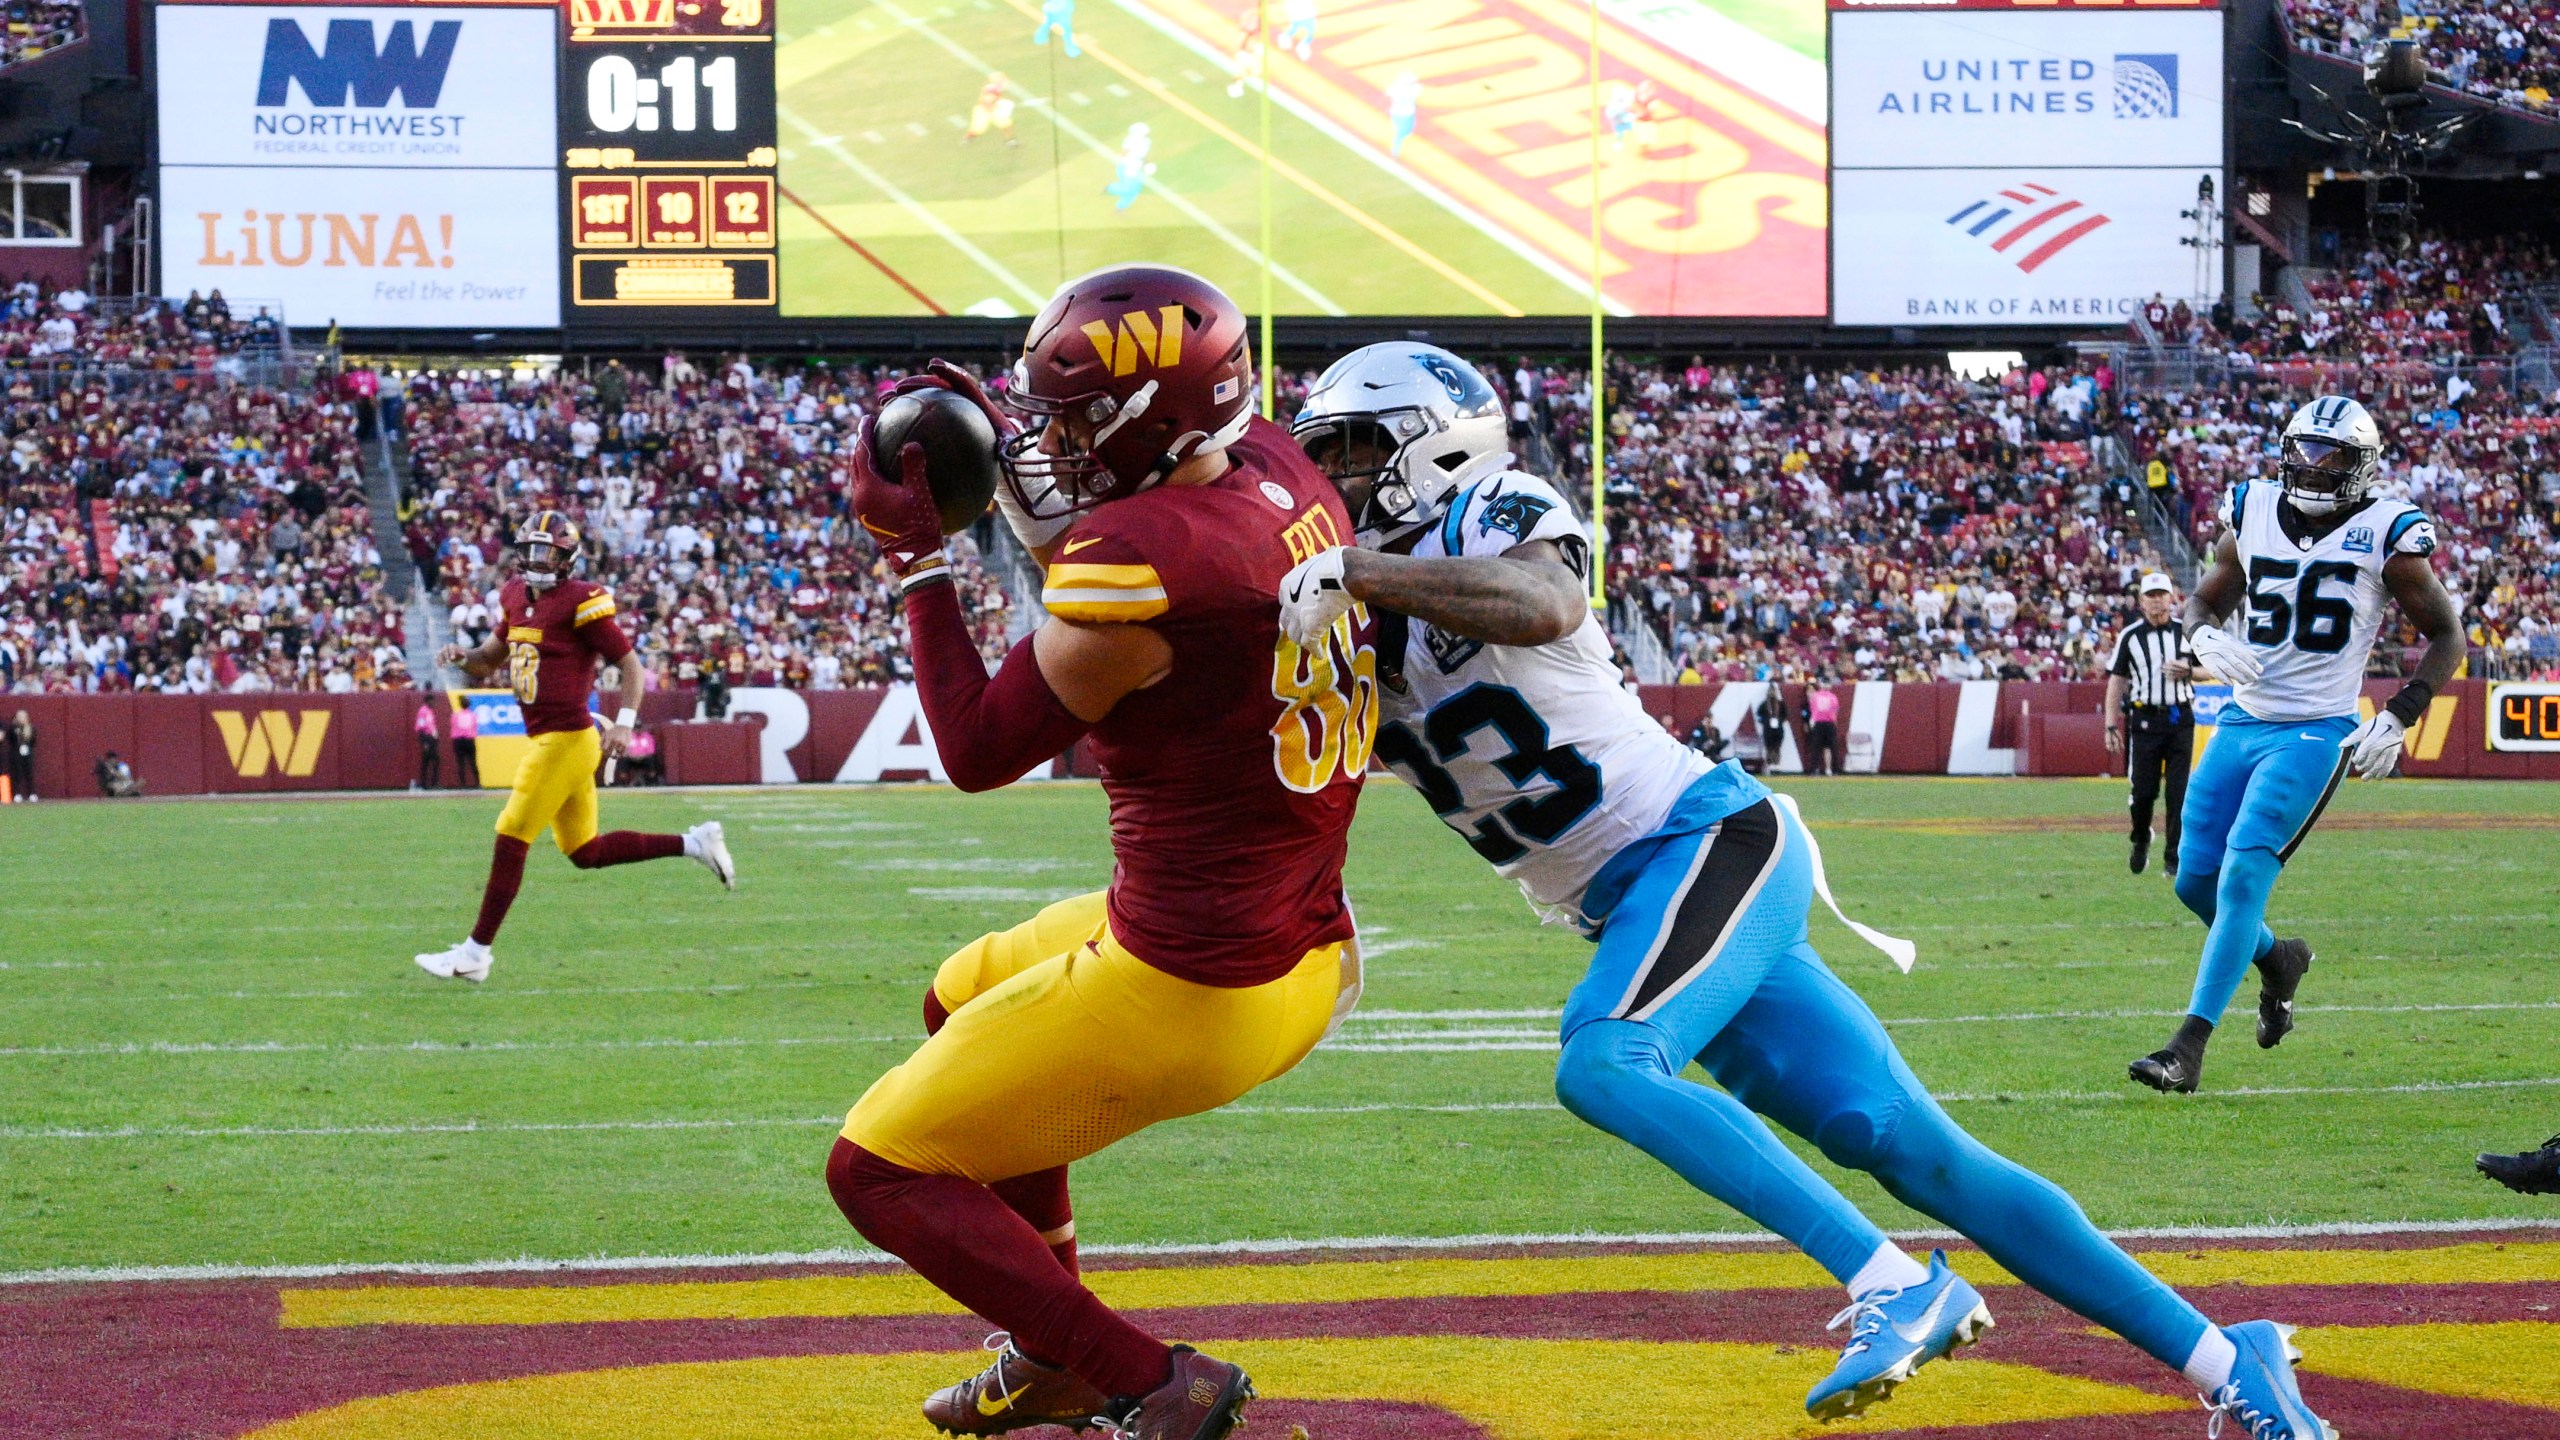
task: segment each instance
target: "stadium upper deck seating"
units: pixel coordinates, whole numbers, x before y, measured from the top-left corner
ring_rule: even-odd
[[[2417,38],[2429,65],[2451,87],[2510,105],[2548,111],[2560,86],[2560,10],[2547,3],[2519,3],[2509,0],[2286,0],[2285,11],[2296,35],[2355,57],[2382,39],[2404,36]]]

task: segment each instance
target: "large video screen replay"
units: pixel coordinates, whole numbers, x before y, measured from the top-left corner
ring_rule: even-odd
[[[1251,0],[983,0],[958,7],[907,0],[774,0],[780,312],[808,316],[1018,315],[1032,313],[1062,278],[1140,257],[1196,268],[1257,309],[1264,258],[1259,37],[1268,23],[1271,96],[1270,249],[1273,312],[1288,315],[1558,315],[1588,311],[1597,197],[1604,300],[1615,314],[1816,317],[1827,313],[1823,17],[1820,0],[1602,0],[1601,165],[1593,175],[1588,3],[1541,0],[1272,0],[1259,16]]]

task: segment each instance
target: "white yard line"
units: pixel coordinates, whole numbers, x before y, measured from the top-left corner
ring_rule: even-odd
[[[597,1133],[809,1127],[842,1123],[837,1115],[806,1118],[674,1118],[572,1122],[415,1122],[341,1126],[107,1127],[0,1126],[0,1141],[77,1142],[147,1139],[321,1138],[401,1137],[443,1135]],[[2280,1097],[2412,1095],[2560,1087],[2560,1076],[2496,1080],[2417,1082],[2386,1086],[2286,1086],[2238,1087],[2209,1091],[2177,1101],[2153,1101],[2149,1092],[2130,1088],[2095,1091],[1940,1092],[1934,1097],[1944,1103],[2134,1102],[2163,1104],[2198,1103],[2219,1099]],[[1489,1101],[1444,1103],[1377,1102],[1340,1105],[1231,1105],[1205,1114],[1218,1117],[1321,1116],[1397,1113],[1455,1115],[1506,1113],[1564,1113],[1553,1101]]]
[[[513,1257],[461,1262],[356,1262],[260,1265],[83,1266],[0,1272],[0,1285],[169,1281],[306,1280],[375,1275],[452,1277],[488,1274],[718,1270],[798,1266],[887,1265],[899,1263],[879,1251],[849,1247],[816,1251],[549,1258]],[[1754,1230],[1692,1232],[1479,1234],[1448,1236],[1361,1236],[1253,1239],[1165,1244],[1096,1244],[1079,1246],[1082,1255],[1139,1257],[1244,1256],[1332,1253],[1608,1246],[1675,1248],[1736,1244],[1775,1245],[1778,1237]],[[2342,1222],[2216,1227],[2149,1227],[2106,1231],[2119,1240],[2220,1241],[2299,1240],[2560,1230],[2560,1218],[2540,1216],[2457,1221]],[[1899,1242],[1941,1241],[1960,1237],[1944,1229],[1889,1232]]]
[[[0,1046],[0,1056],[64,1057],[95,1056],[265,1055],[320,1053],[392,1053],[429,1055],[607,1050],[678,1050],[849,1045],[921,1042],[921,1034],[788,1037],[647,1038],[643,1039],[554,1041],[462,1041],[416,1040],[404,1042],[108,1042],[84,1045]]]
[[[0,1057],[247,1055],[329,1053],[404,1053],[426,1055],[551,1051],[743,1048],[921,1042],[919,1034],[848,1036],[665,1038],[558,1041],[483,1041],[421,1040],[377,1042],[195,1041],[135,1041],[0,1047]],[[1369,1054],[1555,1050],[1558,1043],[1551,1030],[1466,1024],[1444,1029],[1421,1028],[1418,1021],[1555,1020],[1557,1010],[1366,1011],[1353,1015],[1341,1038],[1318,1047],[1327,1052]],[[1886,1018],[1887,1027],[2176,1018],[2182,1010],[2126,1008]],[[2422,1014],[2560,1010],[2560,1001],[2392,1005],[2310,1005],[2297,1007],[2297,1014]],[[768,986],[703,986],[496,992],[517,994],[730,993],[762,988],[808,988],[849,982],[783,982]],[[380,992],[229,993],[226,998],[307,998]],[[1365,1022],[1406,1022],[1400,1026]]]
[[[23,1005],[49,1001],[113,1001],[136,1002],[226,1000],[270,1001],[364,999],[441,994],[475,994],[493,997],[530,996],[675,994],[736,994],[752,991],[840,988],[866,983],[862,981],[807,981],[710,982],[686,985],[515,988],[506,985],[463,987],[412,984],[365,990],[262,991],[246,990],[203,992],[86,991],[0,997],[0,1005]]]

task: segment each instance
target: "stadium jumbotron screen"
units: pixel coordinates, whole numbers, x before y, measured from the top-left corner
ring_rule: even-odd
[[[1192,267],[1252,303],[1261,281],[1260,26],[1251,0],[1007,0],[935,9],[904,0],[780,0],[776,23],[782,312],[801,315],[1029,314],[1064,277],[1138,253]],[[1272,309],[1281,314],[1553,315],[1588,311],[1592,257],[1589,8],[1558,0],[1270,0]],[[1823,16],[1818,0],[1736,7],[1698,0],[1602,1],[1601,265],[1606,303],[1617,314],[1817,317],[1827,311]]]

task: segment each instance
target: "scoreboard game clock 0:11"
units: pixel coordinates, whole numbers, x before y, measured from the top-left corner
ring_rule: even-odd
[[[586,307],[773,307],[776,299],[776,147],[771,0],[569,0],[560,103],[573,310]]]

